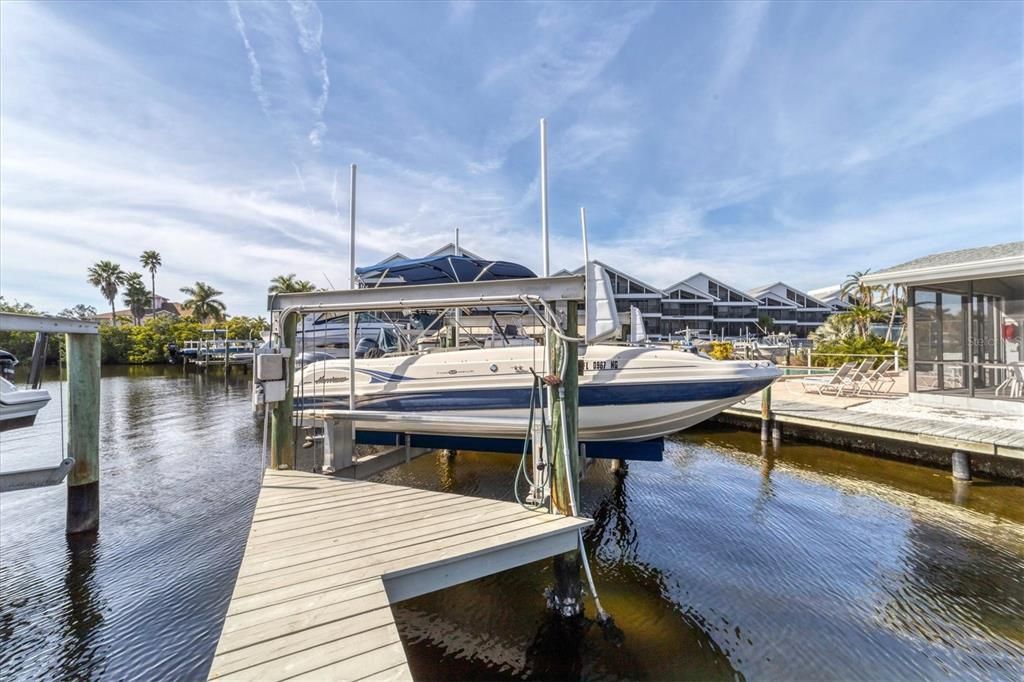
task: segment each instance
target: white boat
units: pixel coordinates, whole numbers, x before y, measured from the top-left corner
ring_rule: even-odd
[[[30,426],[34,423],[37,414],[51,399],[50,393],[43,389],[19,389],[12,383],[4,378],[0,378],[0,431]]]
[[[355,420],[356,429],[431,434],[452,434],[453,426],[435,417],[447,415],[458,422],[459,435],[484,435],[497,438],[522,438],[534,383],[533,370],[542,375],[545,349],[540,346],[501,347],[366,359],[355,361],[355,409],[391,413],[395,417],[387,422]],[[693,353],[670,349],[596,344],[581,348],[579,383],[579,440],[584,441],[642,441],[677,432],[707,419],[774,382],[782,373],[769,361],[717,361]],[[296,410],[348,410],[349,374],[348,361],[328,360],[309,364],[297,372],[294,393]],[[472,425],[473,417],[482,418],[478,427]]]

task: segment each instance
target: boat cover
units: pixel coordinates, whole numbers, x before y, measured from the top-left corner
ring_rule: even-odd
[[[462,256],[437,256],[427,258],[391,261],[356,269],[356,273],[363,281],[372,286],[382,278],[388,283],[417,284],[432,284],[510,279],[532,278],[537,276],[532,271],[522,265],[505,261],[494,261]]]

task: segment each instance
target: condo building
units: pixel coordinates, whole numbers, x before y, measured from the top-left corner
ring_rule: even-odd
[[[834,310],[829,304],[782,282],[748,291],[702,272],[697,273],[664,289],[658,287],[601,261],[596,261],[605,269],[611,282],[624,338],[629,336],[631,321],[631,307],[639,309],[648,337],[657,340],[682,337],[688,334],[692,337],[737,339],[749,335],[760,336],[770,331],[785,332],[804,339]],[[380,262],[381,272],[374,281],[363,282],[363,286],[384,286],[400,283],[387,275],[386,264],[409,259],[404,253],[396,253]],[[449,243],[423,257],[453,256],[457,253],[474,258],[484,258],[466,249]],[[573,270],[559,270],[554,276],[583,273],[581,266]],[[765,317],[769,322],[768,329],[762,324]]]

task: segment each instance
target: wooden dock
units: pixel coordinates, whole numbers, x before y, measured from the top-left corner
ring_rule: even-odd
[[[210,672],[209,679],[411,679],[411,675],[390,607],[392,603],[575,549],[578,531],[593,521],[528,510],[519,504],[301,472],[267,470],[264,479],[239,574]]]
[[[1024,460],[1024,432],[1019,430],[942,421],[937,419],[912,418],[852,410],[814,403],[784,400],[776,400],[771,403],[772,417],[781,424],[838,432],[860,438],[885,440],[1005,458]],[[761,420],[760,405],[741,403],[727,410],[723,414]]]

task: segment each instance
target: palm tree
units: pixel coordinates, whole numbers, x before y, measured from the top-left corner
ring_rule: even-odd
[[[112,324],[117,325],[116,312],[114,303],[120,286],[125,283],[126,274],[118,264],[103,260],[88,269],[88,282],[99,289],[110,304],[112,316]]]
[[[882,313],[876,308],[859,304],[833,316],[852,323],[858,334],[862,338],[866,338],[869,334],[871,322],[877,321],[884,318]]]
[[[155,312],[156,307],[155,282],[155,272],[162,264],[161,258],[159,253],[153,250],[145,250],[140,257],[140,262],[144,268],[148,269],[151,275],[152,308]]]
[[[893,284],[888,288],[889,304],[891,308],[886,334],[885,340],[890,341],[897,314],[901,314],[905,311],[907,294],[906,286],[898,284]]]
[[[881,290],[881,287],[864,283],[863,278],[869,274],[870,269],[862,271],[857,271],[852,274],[848,275],[841,288],[840,295],[849,295],[853,300],[857,304],[869,307],[874,307],[874,295]]]
[[[203,322],[211,318],[216,321],[222,320],[226,309],[225,303],[215,298],[223,293],[204,282],[198,281],[192,287],[181,287],[180,292],[187,294],[189,298],[184,302],[184,306],[190,309],[192,316]]]
[[[125,292],[123,303],[128,306],[133,319],[133,323],[137,325],[141,323],[146,313],[146,307],[149,302],[149,292],[144,284],[143,276],[139,273],[133,272],[126,276],[125,281]]]
[[[816,342],[834,342],[843,340],[853,338],[855,334],[854,321],[845,315],[840,313],[830,315],[823,324],[817,327],[814,331],[809,334],[809,338]]]
[[[309,281],[296,279],[296,275],[294,273],[286,275],[279,275],[271,280],[271,284],[268,288],[268,293],[290,293],[315,291],[315,285]]]

